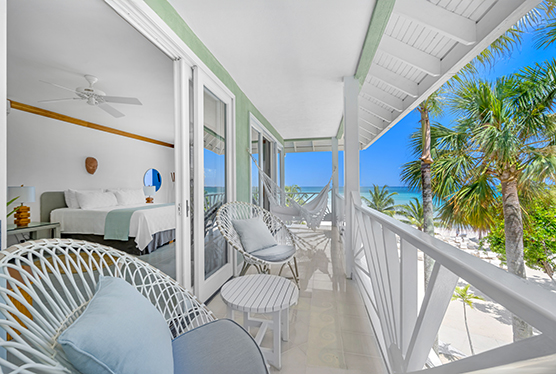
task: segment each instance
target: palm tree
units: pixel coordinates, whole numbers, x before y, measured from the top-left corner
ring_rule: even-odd
[[[284,190],[287,195],[296,202],[299,203],[303,204],[304,202],[304,196],[301,194],[302,190],[298,185],[294,184],[295,185],[288,186],[284,186]]]
[[[424,231],[425,222],[423,205],[420,202],[418,198],[412,198],[410,202],[401,206],[398,211],[399,214],[405,218],[399,220],[402,222],[417,227],[420,231]]]
[[[423,205],[423,210],[422,214],[423,220],[423,225],[421,230],[434,237],[434,224],[433,197],[431,183],[431,164],[434,162],[431,154],[431,136],[430,115],[440,115],[442,111],[442,107],[441,103],[443,90],[441,88],[422,101],[417,108],[421,116],[421,133],[422,153],[420,158],[421,164],[421,186]],[[427,288],[434,264],[434,260],[429,256],[425,255],[424,260],[424,279],[425,289]]]
[[[425,226],[426,222],[424,215],[424,207],[421,203],[418,198],[412,198],[408,204],[400,205],[397,212],[397,213],[405,218],[398,219],[402,222],[417,227],[420,231],[424,231]],[[433,225],[437,227],[438,220],[433,216]]]
[[[362,197],[368,207],[383,213],[393,216],[396,212],[397,207],[394,200],[393,196],[397,195],[397,192],[389,192],[388,186],[384,186],[381,188],[377,185],[373,185],[373,189],[369,190],[370,198]]]
[[[505,225],[505,242],[508,271],[525,278],[525,268],[523,258],[523,223],[519,193],[538,186],[534,181],[556,180],[556,121],[552,112],[556,94],[556,61],[552,60],[545,64],[524,70],[515,75],[498,79],[492,83],[485,80],[465,81],[455,89],[448,102],[460,120],[454,131],[443,139],[441,147],[446,151],[445,157],[451,154],[455,157],[467,156],[461,170],[462,189],[448,200],[447,209],[457,216],[485,217],[500,185]],[[531,336],[531,328],[525,322],[514,316],[514,341]]]
[[[484,300],[484,298],[480,296],[474,295],[474,293],[469,291],[470,284],[465,285],[467,286],[461,287],[456,287],[453,295],[451,299],[452,301],[457,300],[461,300],[463,304],[463,309],[465,326],[472,355],[475,355],[474,351],[469,330],[466,312],[466,304],[473,310],[473,300]]]

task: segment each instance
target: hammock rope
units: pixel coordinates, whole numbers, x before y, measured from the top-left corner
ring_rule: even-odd
[[[328,195],[333,177],[335,171],[325,187],[312,199],[304,204],[299,204],[296,200],[292,198],[283,190],[262,170],[257,161],[250,152],[248,152],[255,165],[256,165],[263,180],[264,188],[267,192],[266,196],[268,197],[270,204],[270,211],[283,220],[290,223],[294,221],[305,221],[308,227],[314,230],[319,227],[324,217],[328,203]]]

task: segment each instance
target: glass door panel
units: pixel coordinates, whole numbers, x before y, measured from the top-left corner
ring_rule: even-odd
[[[222,236],[216,225],[216,214],[219,208],[227,201],[226,170],[226,104],[205,88],[204,95],[204,125],[203,129],[204,189],[204,272],[205,280],[229,262],[226,240]]]
[[[260,133],[251,127],[251,144],[250,151],[253,158],[251,161],[251,202],[256,205],[259,205],[259,194],[260,188],[259,184],[260,180],[259,171],[257,166],[259,161],[259,137]]]

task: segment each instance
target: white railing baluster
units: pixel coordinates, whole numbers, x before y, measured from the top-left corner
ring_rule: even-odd
[[[475,370],[498,367],[504,364],[545,356],[556,353],[556,295],[532,283],[518,277],[400,222],[395,219],[362,206],[355,195],[349,196],[353,209],[353,247],[344,249],[354,255],[355,261],[353,276],[356,280],[367,308],[380,348],[390,372],[399,373],[427,373],[442,374],[469,373]],[[459,278],[464,279],[492,299],[528,322],[540,331],[541,335],[494,349],[433,368],[425,369],[424,364],[429,355]],[[429,287],[419,308],[418,285],[418,250],[434,258],[435,262]],[[343,223],[340,219],[338,225],[340,232]],[[333,198],[342,199],[337,193]],[[396,243],[400,237],[400,248]]]
[[[401,336],[400,343],[402,355],[406,355],[413,329],[416,323],[418,308],[418,253],[416,248],[406,241],[402,239],[400,245],[400,263],[401,293],[400,297],[401,303]]]
[[[423,368],[438,332],[456,286],[459,279],[459,277],[438,263],[435,263],[419,314],[416,322],[414,331],[407,351],[406,360],[406,370],[411,371]]]
[[[410,373],[443,374],[454,374],[467,373],[483,369],[487,369],[525,360],[550,355],[556,353],[556,348],[553,343],[547,336],[542,335],[538,335],[531,338],[500,347],[440,366],[423,371],[422,370],[410,372]],[[556,370],[552,364],[543,371],[535,371],[535,373],[554,373]],[[528,374],[531,372],[521,371],[519,372]],[[504,373],[511,373],[514,371],[504,371]]]
[[[393,320],[395,332],[395,341],[399,347],[401,342],[400,337],[401,337],[400,314],[400,263],[396,238],[395,234],[387,228],[383,228],[383,234],[385,257],[389,277],[390,295],[390,302],[392,306]]]
[[[397,344],[397,338],[396,328],[394,320],[393,307],[392,303],[390,279],[388,271],[388,266],[385,253],[386,250],[384,244],[383,227],[377,222],[371,219],[371,224],[374,240],[375,247],[373,252],[374,252],[377,259],[378,267],[377,265],[378,270],[379,282],[382,288],[382,292],[383,302],[385,306],[387,322],[389,327],[389,331],[391,335],[391,344]]]
[[[379,303],[379,309],[383,328],[388,334],[385,338],[389,346],[395,343],[395,332],[394,332],[391,309],[389,303],[389,292],[388,281],[386,271],[386,266],[383,253],[382,229],[380,225],[376,224],[367,216],[363,216],[364,225],[361,229],[366,232],[366,240],[365,250],[367,260],[372,268],[369,269],[373,275],[373,287],[376,292]]]

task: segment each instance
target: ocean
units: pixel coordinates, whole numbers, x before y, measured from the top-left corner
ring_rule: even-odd
[[[389,192],[395,192],[398,194],[393,196],[396,205],[401,205],[409,203],[411,199],[415,197],[421,200],[421,192],[418,190],[409,189],[409,188],[401,186],[389,186],[388,188]],[[321,191],[323,187],[313,186],[300,187],[303,192],[312,192],[317,193]],[[222,187],[205,187],[205,191],[210,194],[217,193],[222,191]],[[360,191],[363,197],[370,198],[369,190],[373,187],[361,187]],[[343,187],[340,187],[340,193],[343,193]]]
[[[388,191],[392,193],[394,192],[398,194],[393,196],[396,205],[401,205],[409,203],[412,198],[417,198],[421,200],[421,190],[414,190],[406,187],[400,186],[388,186]],[[361,196],[370,199],[370,195],[369,190],[373,188],[372,186],[368,187],[363,186],[360,188]],[[300,187],[303,192],[320,192],[323,187]],[[340,187],[340,193],[343,193],[343,187]]]

